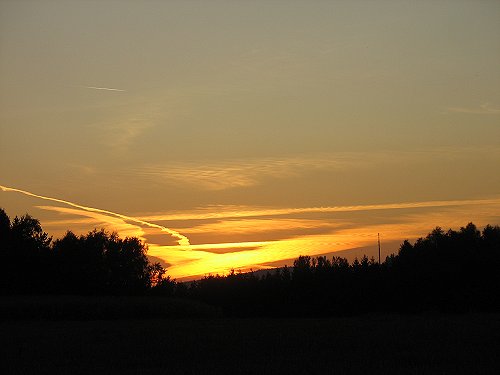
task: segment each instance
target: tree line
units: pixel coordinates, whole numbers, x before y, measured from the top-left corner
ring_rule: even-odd
[[[469,223],[458,231],[436,228],[426,236],[417,240],[412,244],[406,239],[401,245],[397,254],[391,255],[381,264],[365,256],[350,263],[344,257],[302,256],[295,260],[292,267],[277,268],[260,277],[251,272],[243,273],[232,271],[227,275],[209,275],[188,285],[169,280],[158,283],[156,292],[184,298],[191,298],[219,307],[229,316],[319,316],[344,315],[374,312],[411,312],[434,311],[460,312],[473,311],[500,311],[500,227],[488,225],[480,232],[473,223]]]
[[[109,233],[104,230],[94,230],[85,235],[78,236],[69,230],[61,239],[54,240],[43,230],[39,221],[27,214],[11,220],[4,210],[0,208],[0,292],[7,294],[35,294],[39,293],[62,294],[143,294],[164,277],[165,271],[158,263],[150,264],[146,255],[147,247],[143,242],[134,237],[122,239],[115,233]]]
[[[408,240],[402,243],[397,254],[391,255],[381,264],[365,256],[350,263],[344,257],[300,256],[291,267],[278,268],[260,277],[253,273],[231,272],[227,275],[209,275],[199,280],[187,283],[177,282],[166,275],[166,270],[158,263],[149,263],[147,256],[147,246],[136,237],[122,239],[116,234],[97,229],[79,237],[69,230],[63,238],[54,240],[44,232],[38,220],[26,215],[11,220],[4,210],[0,209],[0,293],[5,294],[132,294],[164,296],[200,301],[219,308],[228,316],[307,316],[348,314],[379,311],[418,311],[435,310],[458,311],[500,309],[500,227],[488,225],[481,231],[471,222],[457,231],[451,230],[445,231],[438,227],[412,244]]]

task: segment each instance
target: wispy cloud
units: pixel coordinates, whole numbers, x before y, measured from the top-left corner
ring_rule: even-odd
[[[182,184],[187,184],[208,190],[220,190],[258,185],[263,178],[284,178],[297,176],[306,171],[326,169],[341,169],[353,164],[354,160],[339,155],[335,158],[327,157],[264,158],[245,160],[236,159],[202,164],[195,162],[146,167],[137,172],[151,177]]]
[[[117,108],[117,112],[102,120],[93,125],[98,130],[103,143],[112,153],[120,156],[129,151],[130,146],[141,136],[150,129],[154,128],[160,124],[164,126],[169,125],[167,120],[170,113],[170,107],[159,101],[138,100],[126,105],[122,104]]]
[[[103,87],[89,86],[83,86],[83,88],[97,90],[111,91],[120,92],[125,92],[126,90],[114,88]]]
[[[450,227],[457,229],[472,220],[477,226],[498,222],[498,210],[500,206],[500,199],[472,200],[441,202],[435,207],[426,202],[407,207],[411,208],[429,207],[438,209],[418,211],[412,210],[399,213],[397,223],[381,217],[373,224],[351,223],[345,227],[333,228],[328,233],[294,236],[284,239],[261,242],[248,242],[237,244],[231,243],[226,251],[220,251],[221,243],[196,245],[189,251],[183,251],[183,246],[166,246],[150,245],[150,254],[168,260],[174,260],[168,271],[172,277],[190,277],[211,273],[225,273],[232,269],[254,269],[265,268],[271,264],[293,260],[300,255],[323,255],[362,247],[369,252],[372,248],[375,255],[377,240],[377,233],[381,234],[383,245],[383,253],[388,254],[397,250],[397,244],[404,239],[416,239],[439,225],[446,229]],[[386,208],[402,208],[402,205],[385,205]],[[278,223],[283,219],[277,218]]]
[[[151,119],[139,116],[121,120],[119,119],[104,125],[104,127],[108,136],[106,140],[106,145],[110,147],[114,151],[125,152],[132,143],[136,139],[148,129],[153,127],[154,125]]]
[[[297,214],[312,213],[354,212],[359,211],[385,210],[442,207],[479,205],[500,204],[500,198],[492,199],[451,200],[409,202],[381,204],[363,205],[341,206],[311,207],[293,208],[253,208],[245,206],[211,206],[188,213],[181,212],[177,213],[164,215],[160,214],[141,217],[143,220],[166,221],[195,220],[218,219],[240,218],[247,217],[261,217],[291,215]]]
[[[305,219],[293,219],[283,218],[279,220],[271,219],[263,219],[261,218],[251,219],[240,218],[236,220],[224,220],[193,226],[182,228],[183,233],[191,234],[200,233],[210,233],[208,232],[218,233],[225,232],[240,235],[250,233],[257,233],[268,232],[285,231],[305,229],[315,229],[323,227],[332,228],[338,226],[338,224],[328,223],[323,220]]]
[[[449,112],[451,112],[469,114],[493,115],[496,115],[500,114],[500,108],[493,107],[488,103],[484,103],[477,107],[449,107],[445,109]]]
[[[335,229],[351,226],[349,222],[341,219],[335,220],[295,218],[277,217],[263,217],[259,218],[236,218],[224,220],[191,221],[175,224],[176,228],[190,238],[192,244],[201,243],[238,242],[267,241],[273,241],[287,239],[307,235],[315,235],[324,233],[328,233]],[[210,251],[214,251],[221,252],[219,248]],[[154,241],[154,237],[149,239]]]
[[[447,148],[440,148],[405,151],[351,152],[342,152],[302,155],[294,157],[272,157],[207,161],[174,162],[148,165],[133,170],[129,169],[128,173],[142,176],[156,183],[163,183],[181,186],[188,186],[195,189],[212,191],[259,186],[273,179],[293,178],[312,173],[327,173],[339,171],[365,170],[382,165],[386,167],[392,165],[407,166],[413,163],[433,163],[437,160],[468,160],[479,155],[494,157],[500,157],[500,147],[469,147]]]

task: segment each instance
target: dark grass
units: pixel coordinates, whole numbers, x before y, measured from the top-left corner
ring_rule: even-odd
[[[75,320],[5,320],[0,323],[0,372],[6,374],[241,374],[500,374],[499,356],[500,350],[500,314],[486,314],[443,315],[438,313],[415,315],[371,315],[341,318],[303,319],[229,319],[217,318],[161,319]]]
[[[173,318],[198,318],[203,317],[207,318],[220,317],[221,310],[201,302],[192,300],[155,296],[75,296],[39,295],[37,296],[0,296],[0,319],[5,320],[105,320],[128,319]]]

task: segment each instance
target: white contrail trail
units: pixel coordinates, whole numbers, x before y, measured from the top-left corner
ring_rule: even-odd
[[[88,86],[84,86],[84,88],[98,90],[115,91],[121,92],[125,92],[127,90],[112,88],[102,87]]]
[[[157,224],[151,223],[140,219],[105,210],[81,205],[72,202],[50,197],[40,195],[29,192],[24,190],[13,188],[7,187],[0,184],[0,189],[5,192],[15,192],[23,194],[29,196],[41,199],[60,203],[64,204],[87,211],[91,212],[95,212],[104,214],[140,224],[153,228],[159,229],[163,232],[165,232],[178,239],[177,241],[179,245],[186,246],[190,246],[189,239],[185,236],[176,231]]]

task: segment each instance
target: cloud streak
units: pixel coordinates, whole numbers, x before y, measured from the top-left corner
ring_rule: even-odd
[[[443,147],[439,148],[405,151],[349,152],[325,153],[292,157],[275,157],[244,159],[233,159],[196,162],[175,162],[145,166],[132,170],[134,176],[140,175],[157,183],[163,183],[179,186],[186,186],[199,190],[218,191],[239,188],[249,188],[267,183],[271,180],[297,178],[312,174],[321,174],[340,171],[365,171],[376,166],[384,165],[407,166],[411,164],[421,165],[438,160],[471,160],[471,158],[500,156],[500,147],[467,147],[451,148]]]
[[[86,206],[56,198],[39,195],[31,192],[15,188],[7,187],[0,184],[0,189],[4,192],[14,192],[48,201],[60,203],[86,211],[91,212],[98,213],[114,217],[119,218],[125,221],[129,221],[149,227],[158,229],[176,238],[179,245],[186,246],[190,245],[189,239],[185,236],[176,231],[157,224],[152,223],[144,220],[124,215],[110,211]]]
[[[478,205],[487,204],[496,204],[500,203],[500,198],[492,199],[452,200],[410,202],[364,205],[340,206],[314,207],[292,208],[265,208],[251,209],[246,206],[240,207],[228,206],[216,206],[190,213],[182,213],[162,215],[152,215],[141,217],[143,220],[166,221],[191,220],[221,219],[251,217],[278,216],[308,213],[324,213],[365,211],[380,210],[407,209],[458,206]],[[218,208],[219,212],[212,212]]]
[[[493,115],[497,115],[500,114],[500,108],[497,108],[491,107],[489,103],[484,103],[477,108],[459,107],[449,107],[445,109],[449,112],[451,112],[469,114]]]
[[[207,233],[211,232],[216,233],[224,232],[241,235],[241,234],[266,232],[273,231],[285,231],[305,229],[315,229],[323,227],[332,228],[330,227],[338,226],[331,223],[327,223],[322,220],[302,219],[293,219],[281,218],[280,220],[257,218],[248,219],[242,218],[238,220],[225,220],[194,226],[183,228],[183,233],[193,234],[198,233]]]
[[[100,90],[108,91],[121,92],[125,92],[126,90],[114,88],[101,87],[91,86],[82,86],[87,89]]]
[[[197,245],[190,251],[183,251],[183,246],[150,246],[150,254],[169,261],[172,265],[168,271],[171,276],[177,278],[194,277],[209,273],[227,273],[231,268],[244,270],[265,268],[273,264],[288,264],[300,255],[319,255],[332,254],[339,251],[363,248],[362,252],[368,256],[376,254],[377,233],[381,233],[383,254],[387,255],[397,250],[397,246],[405,239],[415,239],[438,226],[457,228],[471,220],[480,226],[497,221],[500,199],[487,200],[447,201],[461,204],[431,206],[427,204],[412,205],[408,208],[431,207],[446,208],[441,210],[405,212],[398,215],[398,222],[394,223],[387,219],[379,218],[376,223],[366,224],[352,222],[343,228],[333,228],[328,233],[297,236],[279,240],[227,244],[229,251],[220,251],[221,244],[207,244]],[[472,205],[465,211],[464,205]],[[395,205],[385,205],[386,209]]]
[[[333,158],[328,156],[293,158],[265,158],[250,160],[232,160],[209,163],[183,163],[161,166],[152,166],[144,168],[137,172],[154,178],[158,178],[180,184],[187,184],[207,190],[215,191],[233,188],[254,186],[259,184],[262,178],[286,178],[298,176],[304,171],[330,169],[339,169],[344,168],[357,162],[343,155],[338,155]]]

